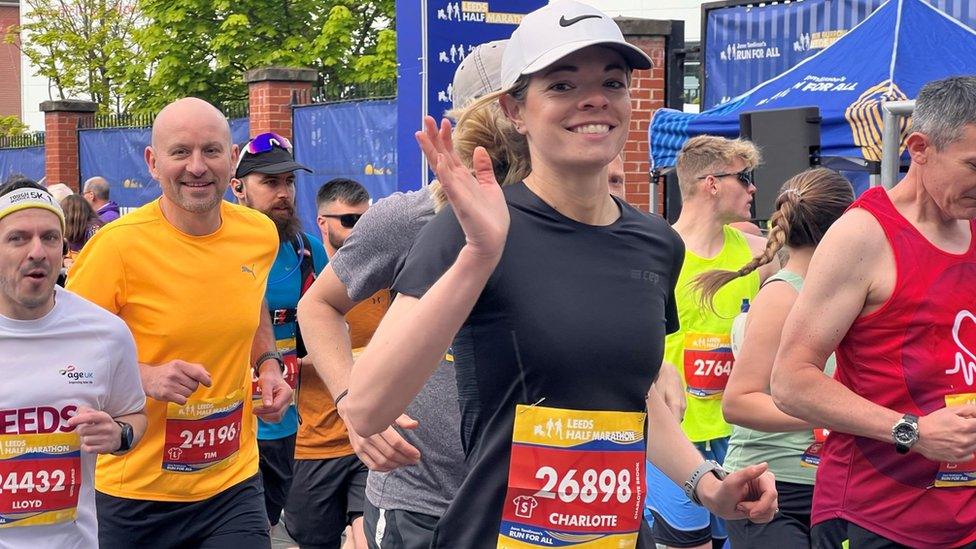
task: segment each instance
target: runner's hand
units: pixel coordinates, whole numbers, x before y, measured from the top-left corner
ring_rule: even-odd
[[[953,406],[940,409],[919,419],[919,439],[912,449],[931,460],[939,462],[964,462],[970,460],[976,452],[976,405],[970,404]]]
[[[679,423],[683,421],[683,417],[687,406],[686,395],[676,368],[671,364],[663,361],[658,378],[654,384],[666,405],[676,418]]]
[[[510,219],[508,208],[503,193],[495,178],[490,157],[483,147],[475,148],[472,160],[474,174],[464,165],[453,147],[450,121],[443,119],[439,130],[433,118],[427,115],[424,120],[424,130],[416,133],[416,137],[424,154],[442,186],[466,237],[467,248],[476,256],[492,261],[499,260],[507,236]]]
[[[778,509],[778,497],[773,474],[769,472],[767,463],[757,464],[729,474],[724,481],[719,481],[713,474],[706,474],[699,483],[697,492],[700,500],[713,513],[727,520],[746,519],[756,523],[770,522]]]
[[[258,384],[261,394],[262,404],[254,406],[252,412],[262,420],[269,423],[279,423],[293,400],[293,390],[283,378],[278,364],[275,360],[271,366],[260,368],[260,374],[258,380]]]
[[[145,394],[150,397],[163,402],[173,402],[180,405],[185,404],[189,396],[202,384],[207,387],[211,387],[212,381],[211,376],[202,365],[178,360],[173,360],[156,366],[140,365],[141,378]]]
[[[85,452],[95,454],[107,454],[117,451],[121,444],[121,428],[108,413],[81,406],[76,412],[74,416],[68,419],[67,426],[75,427],[80,439],[80,449]]]
[[[382,432],[368,437],[362,437],[351,428],[347,429],[350,443],[358,457],[370,470],[380,472],[388,472],[403,466],[417,464],[421,456],[420,452],[410,444],[391,426]],[[419,423],[403,413],[395,422],[395,425],[405,429],[415,429]],[[344,402],[340,401],[339,417],[344,417],[342,410]]]

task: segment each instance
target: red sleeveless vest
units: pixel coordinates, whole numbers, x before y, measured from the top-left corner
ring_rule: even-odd
[[[966,253],[955,255],[936,248],[897,211],[883,188],[871,188],[850,206],[871,212],[881,226],[894,253],[898,277],[891,297],[880,309],[855,321],[838,348],[835,379],[856,393],[873,402],[902,413],[913,413],[920,417],[946,406],[946,395],[976,394],[976,230]],[[813,524],[839,517],[901,544],[916,547],[956,547],[976,540],[976,486],[933,487],[939,465],[915,452],[903,455],[897,453],[893,444],[832,431],[826,443],[816,481],[812,520]]]

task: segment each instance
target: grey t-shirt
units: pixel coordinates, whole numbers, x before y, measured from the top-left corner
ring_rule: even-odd
[[[420,423],[415,430],[399,430],[404,438],[422,453],[418,465],[402,467],[388,473],[370,471],[367,483],[367,497],[374,506],[383,509],[395,509],[440,516],[450,503],[465,477],[466,471],[460,440],[460,417],[457,387],[452,363],[444,360],[406,410],[407,414]],[[391,287],[421,229],[433,216],[433,203],[426,189],[414,192],[394,194],[375,203],[362,217],[342,247],[333,257],[330,264],[352,300],[357,302],[367,298],[379,290]]]

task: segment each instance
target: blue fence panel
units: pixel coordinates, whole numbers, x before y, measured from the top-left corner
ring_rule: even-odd
[[[7,149],[0,149],[0,181],[4,180],[12,174],[22,174],[37,181],[45,176],[45,146]],[[49,183],[59,183],[57,182],[45,182]]]
[[[712,9],[707,12],[707,27],[702,59],[705,76],[705,86],[701,110],[706,110],[731,99],[784,72],[830,45],[864,20],[883,4],[886,0],[806,0],[802,2],[752,5]],[[957,0],[924,0],[929,4],[971,28],[976,28],[976,2]]]
[[[110,185],[110,198],[117,203],[126,211],[143,205],[159,197],[161,193],[159,185],[151,176],[146,165],[144,153],[146,147],[150,144],[151,128],[106,128],[79,130],[79,158],[81,178],[82,182],[92,176],[101,176],[107,179]],[[247,118],[230,120],[232,137],[235,143],[243,143],[248,140],[249,122]],[[228,190],[227,197],[232,199],[232,195]]]
[[[374,201],[389,195],[397,190],[397,111],[396,100],[381,100],[302,106],[293,110],[295,159],[315,171],[312,175],[302,171],[297,172],[297,211],[306,230],[316,233],[316,214],[315,195],[322,184],[336,177],[344,177],[358,181],[365,186]]]

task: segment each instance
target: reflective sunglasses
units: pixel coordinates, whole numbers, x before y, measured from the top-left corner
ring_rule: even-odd
[[[273,132],[266,132],[256,136],[245,145],[244,151],[253,154],[259,154],[271,151],[276,146],[292,153],[293,148],[291,143],[288,139]]]
[[[733,176],[737,179],[742,186],[747,188],[754,183],[752,171],[744,170],[739,172],[732,172],[708,174],[696,178],[700,180],[710,176],[718,178]]]
[[[252,139],[241,149],[235,169],[240,166],[246,154],[254,155],[269,152],[276,146],[290,153],[293,153],[293,147],[290,141],[286,138],[273,132],[266,132],[256,136]]]
[[[341,226],[348,228],[353,228],[361,217],[363,214],[348,213],[346,214],[322,214],[321,213],[322,217],[339,219]]]

